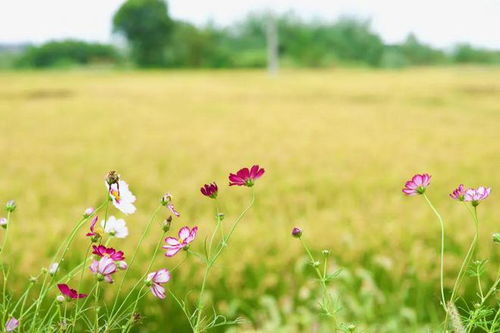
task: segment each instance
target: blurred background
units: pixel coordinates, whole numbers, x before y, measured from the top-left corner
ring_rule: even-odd
[[[117,169],[137,197],[138,213],[125,217],[131,234],[126,240],[114,240],[112,245],[130,253],[163,192],[172,192],[181,217],[173,227],[199,225],[201,234],[196,249],[214,226],[213,202],[200,195],[199,187],[214,180],[220,185],[220,203],[228,221],[237,216],[250,197],[246,189],[226,187],[228,173],[258,163],[268,171],[257,183],[257,204],[237,231],[233,244],[216,267],[209,285],[214,308],[231,320],[242,316],[244,324],[219,330],[237,332],[324,332],[317,304],[320,290],[298,242],[290,236],[292,226],[303,226],[305,239],[317,254],[331,248],[331,267],[344,269],[332,286],[342,305],[341,321],[354,323],[362,332],[417,332],[437,330],[444,316],[439,304],[439,224],[421,198],[405,198],[400,191],[405,181],[417,171],[433,174],[429,195],[444,215],[446,224],[446,281],[448,293],[474,233],[473,223],[464,207],[447,196],[459,184],[492,186],[491,197],[479,206],[481,242],[478,256],[489,260],[486,287],[496,277],[499,261],[498,248],[491,242],[491,233],[498,232],[499,208],[494,203],[498,200],[500,153],[500,3],[492,0],[466,1],[310,1],[280,0],[256,1],[132,0],[46,1],[24,0],[0,3],[0,202],[16,198],[19,208],[12,223],[9,262],[14,265],[13,294],[21,293],[28,278],[50,263],[50,257],[86,207],[101,202],[105,194],[103,178],[108,170]],[[187,328],[181,312],[171,298],[161,301],[148,297],[140,310],[144,319],[137,332],[184,332]],[[194,299],[201,280],[201,265],[192,257],[176,273],[169,285],[181,295],[189,292]],[[83,230],[62,269],[68,270],[83,259],[87,243]],[[458,305],[462,312],[478,297],[466,287],[474,281],[467,280]],[[157,241],[155,231],[149,235],[141,255],[145,265]],[[154,268],[173,268],[178,260],[159,256]],[[145,266],[137,265],[130,276],[140,277]],[[104,297],[112,297],[116,286],[109,286]],[[158,229],[167,212],[155,222]],[[111,214],[123,217],[116,209]]]

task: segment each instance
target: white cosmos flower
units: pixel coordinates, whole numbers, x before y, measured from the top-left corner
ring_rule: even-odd
[[[103,228],[105,233],[107,233],[117,238],[124,238],[128,236],[128,229],[126,225],[125,220],[121,219],[117,219],[113,216],[110,216],[107,221],[101,221],[101,225]]]
[[[116,183],[108,186],[108,183],[104,183],[109,190],[109,194],[115,207],[121,211],[126,214],[131,214],[135,212],[136,208],[133,203],[136,201],[136,198],[128,188],[128,184],[124,181],[121,180]]]

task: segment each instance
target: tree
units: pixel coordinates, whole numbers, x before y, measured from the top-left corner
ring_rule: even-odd
[[[168,15],[167,4],[162,0],[127,0],[119,9],[115,14],[113,18],[113,31],[123,34],[129,42],[132,53],[132,58],[140,67],[156,67],[165,65],[164,52],[171,35],[173,26],[172,21]]]

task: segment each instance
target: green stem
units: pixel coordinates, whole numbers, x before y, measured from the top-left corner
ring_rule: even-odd
[[[121,304],[116,311],[116,313],[114,313],[112,309],[111,313],[111,317],[108,322],[106,326],[106,331],[108,331],[109,330],[114,319],[118,316],[120,311],[139,284],[144,282],[144,280],[150,272],[151,269],[154,263],[156,256],[158,252],[161,247],[161,243],[162,243],[165,236],[166,232],[163,232],[156,246],[151,260],[147,268],[146,272],[136,283],[127,295]],[[130,265],[127,269],[127,272],[130,268]],[[135,305],[133,311],[134,313],[135,311]],[[141,296],[139,292],[138,297]]]
[[[6,310],[6,292],[8,276],[8,271],[6,272],[5,266],[5,262],[1,262],[0,264],[2,268],[3,287],[2,288],[2,309],[4,309],[4,312],[2,318],[2,322],[5,322],[6,318],[7,311]],[[3,255],[5,247],[6,247],[8,236],[10,228],[10,219],[11,213],[9,210],[7,213],[7,222],[4,236],[0,250],[0,255]]]
[[[75,309],[73,318],[72,323],[73,331],[76,326],[78,309],[79,309],[79,303],[80,305],[79,299],[76,299]],[[87,262],[92,244],[92,242],[90,242],[88,247],[87,248],[86,254],[83,262],[83,266],[85,266],[86,262]],[[81,272],[78,284],[78,288],[77,291],[80,292],[85,269],[82,269]]]
[[[127,269],[124,273],[120,283],[117,291],[116,294],[113,306],[111,312],[111,314],[113,314],[118,302],[118,299],[126,277],[132,266],[135,262],[136,256],[137,258],[138,251],[144,239],[148,233],[153,222],[155,217],[162,206],[163,205],[159,205],[154,211],[145,229],[144,230],[136,247],[132,258],[129,264]]]
[[[218,258],[221,254],[224,248],[226,248],[230,239],[241,219],[245,216],[248,211],[253,205],[255,201],[255,191],[252,186],[252,197],[250,203],[234,222],[227,236],[221,240],[221,243],[219,248],[215,255],[207,260],[207,262],[200,291],[198,298],[198,302],[196,310],[197,314],[196,321],[193,329],[195,333],[201,332],[199,328],[203,310],[203,297],[205,290],[210,270]],[[218,222],[220,219],[219,214],[217,214]]]
[[[428,198],[426,194],[424,192],[423,196],[429,205],[431,209],[437,217],[439,221],[441,229],[441,240],[440,263],[440,279],[441,299],[442,305],[446,314],[448,313],[446,305],[446,301],[444,293],[444,238],[445,232],[443,219],[439,213]]]
[[[100,311],[99,304],[99,285],[100,281],[96,282],[95,295],[95,315],[94,332],[97,333],[99,332],[99,309]]]
[[[451,294],[450,301],[453,302],[455,301],[455,295],[458,290],[465,275],[465,270],[468,266],[472,258],[472,255],[477,245],[478,235],[478,226],[477,215],[474,214],[467,205],[468,204],[464,203],[467,209],[471,214],[474,220],[476,232],[465,257],[460,269]]]

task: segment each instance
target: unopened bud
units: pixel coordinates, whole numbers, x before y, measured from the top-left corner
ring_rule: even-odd
[[[164,220],[162,225],[162,229],[165,233],[169,231],[171,227],[172,221],[172,216],[170,216]]]
[[[88,208],[84,211],[83,216],[85,218],[90,217],[94,212],[94,208],[90,207]]]
[[[0,227],[4,228],[5,230],[7,227],[8,221],[5,217],[1,217],[3,218],[0,218]]]
[[[223,221],[225,216],[224,213],[219,213],[218,212],[217,217],[219,221]]]
[[[319,267],[320,266],[320,262],[318,261],[314,261],[310,264],[314,267]]]
[[[29,282],[34,284],[35,283],[37,282],[37,277],[32,276],[29,278]]]
[[[294,227],[292,230],[292,236],[296,238],[300,238],[302,235],[302,229],[301,229],[298,227]]]
[[[500,243],[500,233],[494,233],[493,236],[493,241],[496,243]]]
[[[59,296],[56,296],[56,301],[59,303],[64,303],[66,299],[65,298],[65,297],[61,295],[57,295]]]
[[[56,273],[59,267],[59,263],[53,263],[49,266],[48,271],[48,272],[52,277]]]
[[[322,255],[326,257],[330,255],[331,253],[331,251],[326,249],[322,251]]]
[[[110,171],[105,178],[108,185],[112,185],[118,183],[118,182],[120,179],[120,175],[115,171]]]
[[[124,261],[121,261],[117,262],[117,267],[121,270],[126,270],[128,268],[128,264]]]
[[[17,206],[15,201],[14,200],[10,200],[6,203],[5,208],[7,212],[14,212]]]

